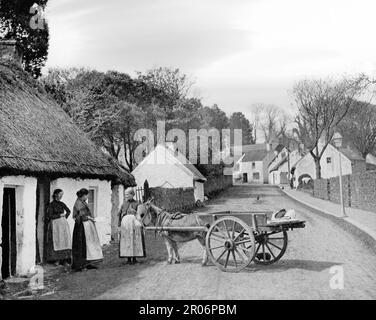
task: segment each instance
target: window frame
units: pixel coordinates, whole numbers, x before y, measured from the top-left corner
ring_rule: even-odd
[[[88,199],[88,205],[92,213],[94,218],[98,216],[97,212],[98,194],[98,187],[90,186],[88,189],[90,194],[91,191],[93,191],[93,208],[91,209],[89,201],[89,196]]]

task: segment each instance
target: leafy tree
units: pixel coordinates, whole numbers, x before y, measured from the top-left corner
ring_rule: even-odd
[[[80,68],[72,68],[68,69],[51,69],[47,75],[40,80],[48,92],[89,136],[94,141],[116,159],[121,160],[121,155],[131,171],[137,163],[133,153],[140,142],[134,141],[134,133],[141,128],[149,128],[155,130],[157,120],[164,117],[163,111],[157,104],[165,99],[165,94],[158,89],[152,88],[138,79],[134,80],[127,74],[111,71],[106,73]]]
[[[0,37],[4,39],[15,39],[23,55],[23,61],[25,70],[30,73],[33,77],[38,78],[41,74],[41,69],[44,65],[47,58],[49,34],[47,23],[43,19],[41,13],[36,10],[31,10],[32,7],[35,8],[34,4],[39,5],[39,8],[45,8],[48,0],[2,0],[0,3]],[[38,24],[33,27],[32,23],[36,16],[39,18]]]
[[[183,74],[177,67],[176,69],[164,67],[149,69],[145,73],[137,72],[138,75],[138,79],[154,88],[160,90],[166,94],[163,104],[166,113],[167,119],[173,118],[172,111],[173,113],[174,106],[179,105],[179,101],[186,99],[191,88],[194,83],[188,79],[187,75]]]
[[[249,121],[242,112],[236,112],[231,115],[231,116],[229,120],[230,129],[241,129],[242,131],[242,144],[254,144],[255,142],[253,136],[253,128],[250,122]]]

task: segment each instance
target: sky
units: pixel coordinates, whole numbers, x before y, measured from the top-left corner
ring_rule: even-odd
[[[291,91],[293,84],[300,79],[333,76],[361,72],[376,76],[376,49],[374,17],[376,10],[376,0],[194,0],[49,0],[46,13],[50,30],[50,46],[46,69],[52,67],[84,66],[103,71],[117,70],[134,76],[136,71],[145,71],[150,68],[162,66],[178,68],[189,76],[195,83],[191,94],[202,98],[205,105],[217,104],[228,114],[239,110],[250,118],[251,106],[258,103],[274,104],[288,111],[293,105]]]

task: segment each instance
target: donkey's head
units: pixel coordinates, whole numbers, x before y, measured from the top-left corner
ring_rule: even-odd
[[[146,227],[150,225],[155,225],[155,224],[157,217],[157,212],[156,212],[154,207],[152,204],[154,198],[150,198],[150,199],[143,203],[139,205],[138,205],[136,218],[142,223],[144,227]]]

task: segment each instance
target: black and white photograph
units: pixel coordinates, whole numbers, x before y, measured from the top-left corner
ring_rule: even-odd
[[[240,312],[239,300],[376,300],[376,60],[375,23],[376,1],[369,0],[0,0],[0,300],[34,301],[49,300],[133,300],[140,304],[125,307],[141,317],[234,316]],[[186,301],[179,306],[168,303]]]

